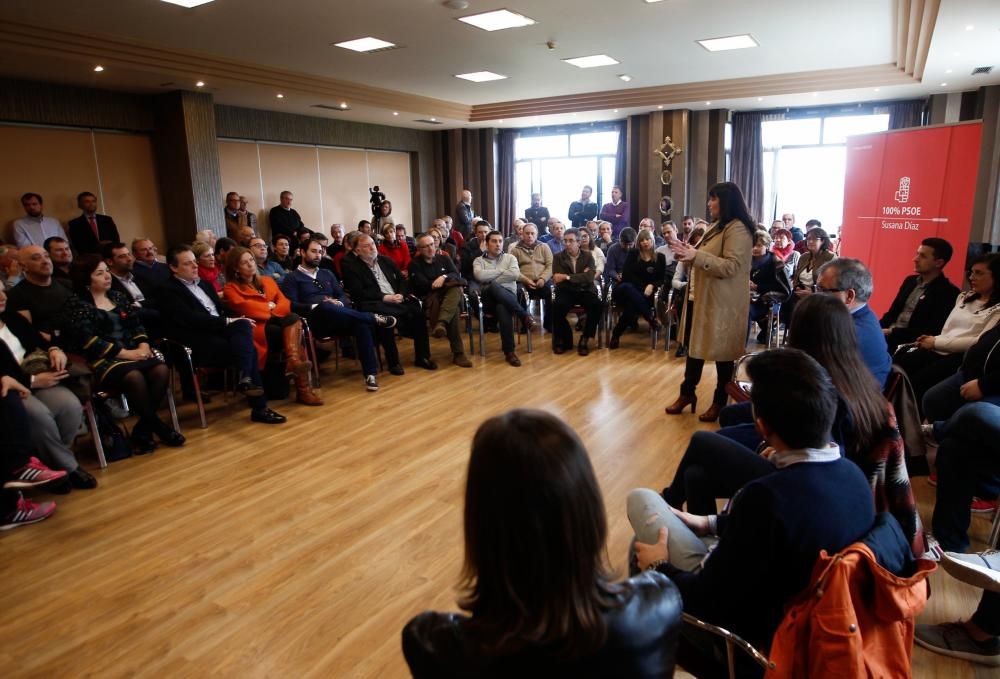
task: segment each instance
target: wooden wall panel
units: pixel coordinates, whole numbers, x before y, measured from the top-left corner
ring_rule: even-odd
[[[62,125],[86,128],[150,132],[154,127],[152,97],[143,95],[50,83],[7,79],[0,78],[0,120],[10,122],[20,122],[38,125]]]
[[[388,152],[366,151],[368,170],[368,186],[378,185],[392,203],[394,223],[406,225],[408,235],[414,233],[411,190],[410,165],[409,154]]]
[[[40,128],[16,126],[0,126],[0,147],[3,151],[3,161],[0,165],[0,186],[4,189],[0,201],[0,236],[6,242],[13,242],[13,221],[24,216],[19,196],[28,191],[42,194],[44,201],[44,214],[60,220],[64,226],[68,220],[80,214],[76,204],[76,196],[79,192],[87,190],[99,195],[98,173],[91,132],[50,128]]]
[[[297,210],[306,226],[315,229],[323,226],[323,215],[320,203],[319,175],[317,161],[317,148],[311,147],[271,144],[260,144],[259,148],[265,210],[279,204],[280,193],[285,190],[291,191],[294,195],[293,207]]]
[[[322,193],[324,234],[330,235],[329,227],[336,223],[343,224],[346,231],[354,230],[361,219],[371,220],[371,210],[367,188],[370,185],[365,150],[319,148],[319,168]],[[387,184],[381,188],[391,198],[395,211],[398,200]]]
[[[258,215],[258,224],[264,224],[267,219],[267,213],[271,206],[266,204],[262,191],[257,144],[244,142],[219,141],[218,145],[223,192],[219,201],[219,207],[221,211],[226,193],[234,191],[248,198],[248,210]]]
[[[165,250],[169,243],[165,232],[161,202],[156,173],[152,141],[148,136],[140,135],[105,133],[95,133],[94,138],[96,146],[101,185],[105,211],[114,217],[123,242],[130,243],[132,239],[142,237],[151,239]]]

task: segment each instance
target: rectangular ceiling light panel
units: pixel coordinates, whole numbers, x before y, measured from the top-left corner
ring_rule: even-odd
[[[164,0],[162,1],[177,5],[187,8],[192,8],[210,2],[214,0]]]
[[[358,52],[367,52],[395,47],[396,44],[368,36],[370,37],[365,37],[334,44],[336,46]]]
[[[711,52],[742,49],[758,47],[759,43],[749,34],[740,35],[700,40],[696,41],[707,50]]]
[[[487,71],[480,71],[469,73],[456,75],[455,77],[473,82],[484,82],[505,79],[508,77],[507,76]]]
[[[493,31],[528,26],[535,24],[535,20],[523,15],[504,9],[463,17],[459,17],[458,20],[486,31]]]
[[[567,59],[563,59],[564,62],[582,68],[589,68],[602,66],[615,65],[619,63],[616,59],[604,54],[580,57]]]

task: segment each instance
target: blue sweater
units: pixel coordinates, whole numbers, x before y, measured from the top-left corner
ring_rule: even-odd
[[[862,360],[874,376],[880,388],[884,387],[891,369],[892,359],[888,352],[888,346],[877,317],[867,304],[851,313],[852,315]]]
[[[822,549],[835,553],[864,537],[872,527],[875,519],[873,495],[866,479],[856,464],[843,458],[830,462],[804,462],[790,465],[744,486],[734,497],[728,514],[720,516],[718,522],[719,542],[698,573],[689,573],[664,563],[659,570],[670,577],[681,591],[685,612],[734,632],[759,648],[767,649],[782,618],[784,606],[808,585],[812,569]]]
[[[319,268],[315,279],[297,269],[287,273],[281,285],[282,291],[291,302],[310,305],[320,303],[327,297],[338,300],[346,306],[350,306],[350,301],[334,273],[328,270]]]

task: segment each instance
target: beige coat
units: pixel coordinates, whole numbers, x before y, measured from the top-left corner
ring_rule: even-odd
[[[738,220],[733,220],[723,227],[716,221],[699,245],[694,259],[689,265],[689,274],[695,293],[689,356],[712,361],[734,361],[745,353],[750,297],[749,279],[753,240],[746,226]]]

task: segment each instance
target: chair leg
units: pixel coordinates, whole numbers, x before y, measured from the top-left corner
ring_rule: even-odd
[[[987,545],[989,548],[994,549],[1000,548],[1000,508],[998,508],[995,513],[993,522]]]
[[[533,346],[532,333],[530,329],[525,328],[526,332],[526,341],[527,353],[531,354],[533,351]],[[522,328],[524,327],[524,323],[523,319],[521,320]]]
[[[167,402],[171,417],[172,424],[175,431],[181,434],[181,432],[174,394],[174,379],[175,372],[173,368],[169,368],[169,379],[167,393]]]
[[[486,356],[485,345],[484,313],[482,306],[482,299],[480,298],[478,306],[479,325],[480,351],[481,358]]]
[[[92,400],[87,400],[83,407],[87,419],[88,427],[91,433],[100,468],[104,469],[108,466],[107,463],[100,434],[98,429]]]
[[[203,429],[207,429],[207,421],[200,385],[200,381],[196,370],[192,369],[194,390],[200,419],[200,427]],[[224,387],[224,394],[225,390],[225,384]]]

